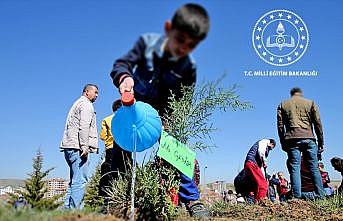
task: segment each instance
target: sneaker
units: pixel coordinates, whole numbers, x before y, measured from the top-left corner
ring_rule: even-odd
[[[208,218],[210,217],[210,213],[208,209],[205,207],[203,203],[197,202],[198,203],[194,203],[188,207],[188,211],[192,217],[197,218]]]

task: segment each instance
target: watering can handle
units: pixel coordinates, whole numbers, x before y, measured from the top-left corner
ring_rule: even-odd
[[[122,92],[121,100],[123,105],[125,106],[129,106],[133,105],[135,101],[134,96],[132,93],[128,92],[124,92],[123,94]]]

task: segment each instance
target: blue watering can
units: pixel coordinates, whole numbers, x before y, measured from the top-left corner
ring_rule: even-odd
[[[158,140],[161,135],[162,127],[162,123],[157,111],[152,107],[148,104],[140,101],[135,102],[133,95],[129,92],[125,92],[122,96],[122,100],[123,106],[118,109],[112,120],[112,126],[111,130],[115,141],[121,148],[130,152],[134,152],[136,147],[136,152],[141,152],[153,146]]]
[[[118,109],[111,122],[111,130],[115,141],[122,149],[133,152],[133,159],[131,193],[131,205],[130,220],[134,221],[134,189],[136,173],[136,151],[141,152],[153,146],[157,142],[161,135],[162,129],[162,123],[157,111],[148,104],[139,101],[135,102],[134,96],[128,92],[123,92],[121,100],[122,100],[123,106]]]

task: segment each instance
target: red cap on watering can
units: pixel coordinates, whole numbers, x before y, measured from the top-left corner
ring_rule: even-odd
[[[121,100],[123,105],[125,106],[129,106],[133,105],[135,101],[134,96],[132,93],[128,92],[124,92],[123,94],[122,92]]]

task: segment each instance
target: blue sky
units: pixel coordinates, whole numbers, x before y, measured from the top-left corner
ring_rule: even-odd
[[[111,113],[111,102],[119,96],[111,81],[109,74],[114,60],[128,51],[140,34],[148,32],[163,32],[163,24],[184,1],[30,1],[0,1],[0,80],[3,92],[0,113],[2,117],[0,128],[1,139],[0,178],[26,178],[26,174],[31,171],[32,158],[39,147],[43,151],[45,158],[45,167],[57,167],[50,176],[57,177],[68,177],[68,169],[62,153],[59,152],[59,145],[67,113],[73,102],[80,96],[83,85],[91,81],[99,85],[100,93],[95,105],[99,125],[102,118]],[[319,106],[324,127],[324,134],[326,150],[323,156],[326,167],[332,177],[337,179],[341,176],[330,167],[329,159],[334,156],[343,156],[340,142],[343,104],[340,91],[343,80],[341,75],[343,20],[341,16],[342,4],[340,0],[330,1],[244,0],[240,1],[196,1],[206,7],[211,17],[211,28],[208,38],[200,44],[193,54],[198,64],[198,82],[217,79],[226,71],[228,75],[223,82],[223,86],[228,87],[237,82],[241,87],[239,93],[244,100],[251,101],[255,108],[245,112],[236,112],[216,113],[214,120],[216,126],[220,129],[213,137],[218,148],[197,154],[202,168],[207,164],[206,181],[225,180],[230,182],[241,168],[247,151],[256,140],[266,137],[277,138],[276,123],[276,108],[280,101],[288,98],[290,89],[294,86],[299,86],[304,90],[305,96],[316,101]],[[287,9],[301,16],[308,28],[310,35],[310,44],[305,54],[298,62],[282,68],[273,66],[262,61],[254,51],[251,41],[253,27],[260,16],[273,9]],[[318,77],[244,77],[244,70],[315,70],[319,72]],[[270,154],[270,171],[286,170],[285,166],[286,154],[278,147]],[[98,158],[93,156],[93,167]]]

